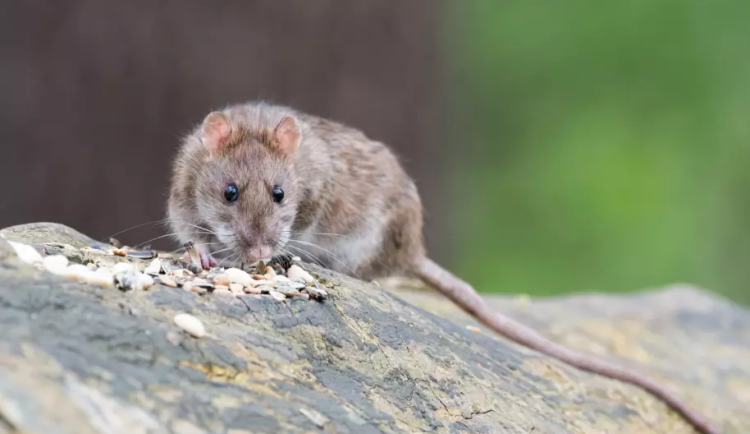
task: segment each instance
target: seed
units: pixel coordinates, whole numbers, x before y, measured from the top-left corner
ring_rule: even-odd
[[[160,273],[161,269],[161,260],[157,258],[158,259],[153,259],[145,269],[144,272],[148,274],[157,275]]]
[[[276,273],[272,267],[266,267],[266,272],[264,273],[264,277],[267,279],[271,280],[272,279],[276,276]]]
[[[139,273],[140,286],[145,290],[149,289],[150,287],[154,285],[154,280],[150,275],[142,273]]]
[[[140,251],[136,250],[130,250],[126,252],[126,256],[131,257],[138,259],[151,259],[156,257],[156,253],[154,251],[150,250],[144,250]]]
[[[172,271],[172,275],[176,277],[185,277],[185,271],[187,270],[181,269],[176,269]]]
[[[306,289],[308,293],[309,293],[311,298],[318,300],[325,300],[328,296],[327,292],[324,290],[320,288],[308,286]]]
[[[244,285],[248,285],[252,284],[253,280],[249,274],[242,270],[235,268],[231,268],[226,270],[225,270],[224,274],[227,275],[231,283],[238,283]]]
[[[482,330],[479,328],[474,326],[468,325],[466,327],[467,330],[477,333],[482,333]]]
[[[198,338],[202,337],[206,335],[206,331],[205,327],[201,321],[197,318],[189,314],[182,313],[176,315],[173,319],[174,322],[178,327],[194,337]]]
[[[161,275],[163,276],[159,276],[159,279],[160,283],[166,286],[174,288],[178,286],[176,282],[171,278],[165,275]]]
[[[314,278],[308,272],[304,270],[300,267],[294,264],[288,269],[287,274],[288,278],[292,280],[301,281],[307,283],[314,283]]]
[[[106,273],[97,271],[98,272],[92,272],[86,273],[83,277],[84,281],[88,283],[101,286],[110,287],[114,285],[114,279],[112,275],[109,271],[105,269]]]
[[[188,241],[190,242],[185,243],[184,247],[185,247],[190,258],[192,263],[197,267],[202,267],[201,262],[200,255],[198,251],[195,247],[193,241]]]
[[[228,286],[231,282],[231,280],[227,274],[219,274],[213,278],[213,282],[217,285]]]
[[[133,272],[135,267],[131,264],[126,262],[122,262],[115,264],[115,265],[112,269],[113,274],[117,274],[123,272]]]
[[[70,279],[75,280],[81,281],[85,281],[87,275],[92,272],[85,266],[81,264],[74,263],[69,265],[63,272],[63,274]]]
[[[270,290],[269,293],[274,299],[278,301],[282,301],[286,300],[286,296],[283,294],[279,292],[274,290]]]
[[[261,294],[262,292],[261,288],[260,287],[248,286],[246,287],[244,287],[244,292],[248,294]]]
[[[43,258],[43,265],[46,270],[52,273],[57,274],[64,274],[67,267],[69,261],[66,256],[60,255],[51,255]]]

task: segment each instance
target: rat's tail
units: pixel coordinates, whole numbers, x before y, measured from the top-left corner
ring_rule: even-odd
[[[467,283],[463,281],[425,256],[417,265],[416,274],[423,281],[439,291],[490,329],[515,342],[560,360],[575,367],[635,385],[648,391],[665,402],[692,424],[701,434],[719,434],[704,419],[690,408],[683,401],[662,385],[644,375],[636,373],[589,355],[569,349],[546,338],[532,329],[510,318],[489,309],[484,299]]]

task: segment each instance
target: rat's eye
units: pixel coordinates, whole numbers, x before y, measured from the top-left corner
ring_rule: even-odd
[[[280,203],[283,200],[284,196],[284,192],[282,188],[278,186],[274,186],[272,193],[273,195],[273,199],[276,203]]]
[[[231,203],[236,201],[238,198],[238,190],[236,185],[234,184],[230,184],[225,188],[224,192],[224,196],[227,201]]]

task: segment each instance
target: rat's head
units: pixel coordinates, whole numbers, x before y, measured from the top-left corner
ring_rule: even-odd
[[[209,247],[215,252],[222,250],[240,261],[253,262],[279,254],[288,241],[299,202],[298,179],[293,167],[292,158],[300,145],[301,131],[298,121],[292,116],[283,116],[269,125],[248,125],[239,119],[232,119],[223,112],[212,112],[205,118],[199,133],[202,146],[195,176],[199,179],[195,184],[195,207],[203,225],[207,225],[221,245]]]

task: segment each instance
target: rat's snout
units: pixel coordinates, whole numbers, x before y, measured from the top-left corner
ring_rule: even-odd
[[[263,259],[269,259],[272,253],[272,247],[265,245],[258,246],[252,247],[246,250],[245,255],[245,262],[251,263]]]
[[[268,259],[273,255],[272,241],[267,239],[262,231],[248,225],[237,229],[236,233],[244,258],[244,262],[251,263],[264,259]]]

